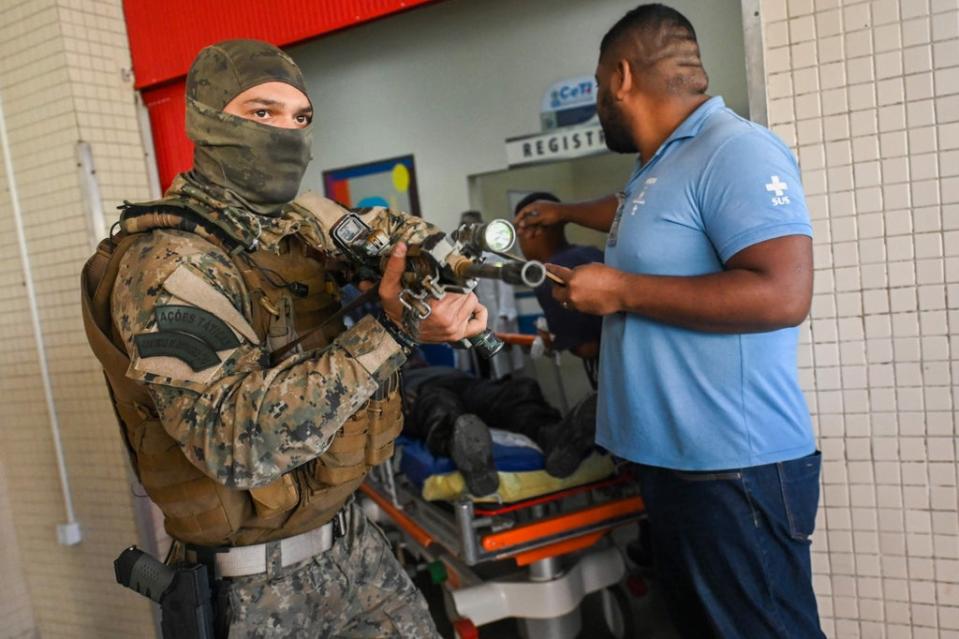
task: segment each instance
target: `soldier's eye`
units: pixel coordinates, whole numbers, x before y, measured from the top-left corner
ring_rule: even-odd
[[[299,124],[305,126],[312,122],[312,115],[303,114],[295,116],[295,121]]]
[[[265,118],[269,116],[269,111],[266,109],[258,109],[253,112],[256,117],[259,118]]]

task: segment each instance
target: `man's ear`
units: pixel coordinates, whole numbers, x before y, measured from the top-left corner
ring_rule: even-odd
[[[635,78],[628,60],[624,59],[620,59],[617,63],[615,71],[613,75],[613,83],[612,92],[617,101],[623,101],[634,88]]]

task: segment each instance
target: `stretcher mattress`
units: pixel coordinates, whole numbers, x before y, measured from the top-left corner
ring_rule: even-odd
[[[493,436],[493,454],[500,481],[499,490],[495,494],[473,499],[478,502],[514,502],[600,480],[612,474],[615,468],[612,459],[607,455],[594,452],[582,462],[577,470],[570,476],[562,479],[549,475],[544,469],[545,460],[542,453],[531,440],[523,436],[491,428]],[[450,458],[435,456],[429,452],[424,442],[403,436],[397,440],[397,445],[403,448],[399,463],[400,470],[421,492],[423,498],[431,501],[455,499],[465,492],[465,482]]]

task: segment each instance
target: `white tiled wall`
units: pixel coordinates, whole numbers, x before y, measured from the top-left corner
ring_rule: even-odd
[[[1,595],[0,637],[19,637],[33,624],[41,637],[154,637],[151,609],[144,599],[114,583],[112,560],[127,545],[138,542],[124,453],[99,369],[86,343],[79,312],[79,269],[90,252],[75,146],[80,139],[91,144],[105,210],[112,213],[120,200],[149,197],[130,77],[122,71],[130,66],[121,0],[0,0],[0,83],[46,346],[76,511],[85,538],[69,548],[56,544],[56,526],[66,520],[41,384],[7,189],[8,167],[0,165],[0,442],[0,462],[7,481],[0,484]],[[6,606],[25,591],[13,582],[25,583],[30,605],[19,605],[9,615]],[[17,552],[19,564],[9,562],[6,552]]]
[[[957,493],[957,418],[959,370],[959,0],[762,0],[770,126],[795,150],[801,162],[815,234],[816,294],[800,352],[801,376],[815,419],[824,459],[822,506],[813,548],[815,581],[825,629],[829,637],[959,638],[959,521]]]
[[[35,636],[36,626],[29,594],[23,572],[19,548],[16,540],[10,503],[8,496],[8,486],[4,464],[0,463],[0,537],[3,541],[0,545],[0,618],[0,636],[16,639],[27,639]]]

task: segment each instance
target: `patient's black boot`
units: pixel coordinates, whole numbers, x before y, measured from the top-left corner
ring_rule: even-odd
[[[475,496],[482,496],[495,492],[499,486],[499,478],[494,465],[492,439],[489,429],[481,419],[474,414],[463,414],[456,419],[453,429],[453,436],[450,448],[450,454],[458,469],[462,474],[469,492]]]
[[[551,431],[555,437],[546,451],[545,469],[552,476],[563,478],[573,474],[594,446],[597,399],[597,395],[593,393],[574,407]]]

